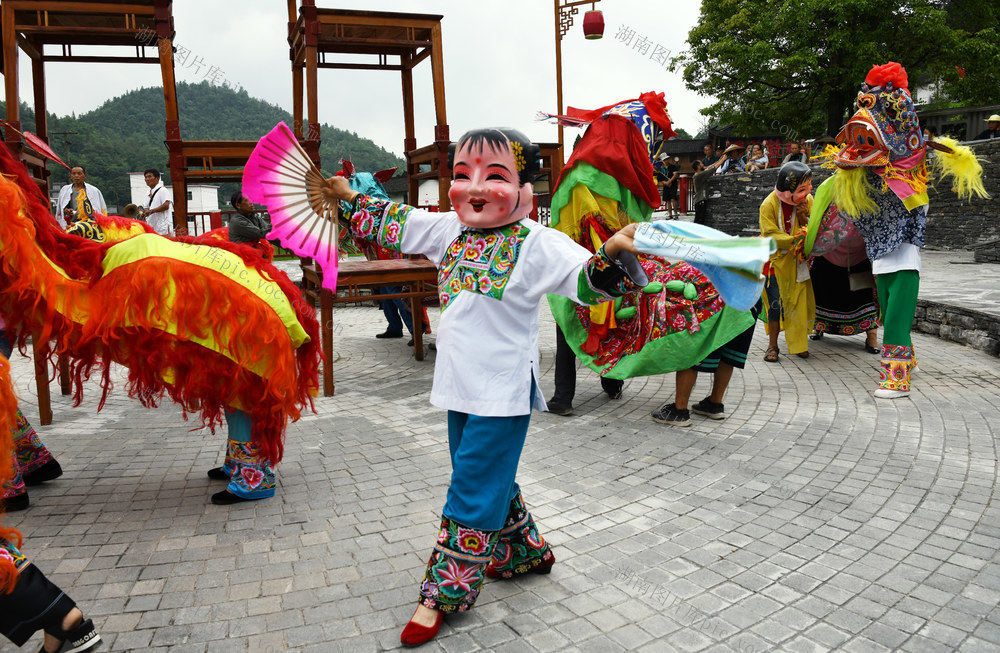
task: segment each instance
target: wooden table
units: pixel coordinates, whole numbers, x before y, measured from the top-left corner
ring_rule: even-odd
[[[322,272],[315,263],[303,264],[303,292],[314,301],[319,298],[320,308],[322,346],[325,362],[323,368],[323,396],[333,396],[335,391],[332,370],[333,353],[332,338],[332,304],[386,299],[407,298],[411,301],[414,348],[414,358],[419,361],[424,359],[422,339],[424,325],[421,301],[423,297],[437,295],[437,266],[427,259],[400,259],[402,260],[343,261],[339,264],[337,294],[321,287]],[[389,287],[394,286],[409,286],[408,291],[394,293],[362,296],[359,290]]]

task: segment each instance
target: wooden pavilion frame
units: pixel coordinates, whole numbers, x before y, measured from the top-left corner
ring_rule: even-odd
[[[290,58],[292,63],[294,132],[302,140],[304,127],[306,149],[318,148],[320,129],[318,117],[318,68],[399,71],[401,78],[404,121],[404,151],[406,159],[410,201],[415,202],[419,182],[426,179],[438,179],[440,211],[449,209],[448,192],[450,181],[447,162],[447,151],[450,140],[446,114],[440,15],[344,10],[317,8],[314,0],[302,0],[301,8],[296,14],[296,0],[288,0]],[[415,133],[412,69],[426,59],[430,59],[435,111],[434,143],[418,148]],[[336,55],[371,55],[375,61],[363,64]],[[430,170],[421,171],[421,166],[428,166]]]
[[[174,37],[172,0],[153,0],[144,2],[123,0],[81,1],[4,0],[0,8],[0,48],[6,103],[5,145],[25,165],[45,196],[49,197],[49,175],[44,159],[28,149],[20,133],[22,129],[19,101],[19,55],[22,50],[31,59],[36,131],[41,140],[48,141],[47,109],[45,91],[45,64],[50,62],[115,63],[160,64],[167,112],[167,125],[178,123],[171,44]],[[40,423],[47,426],[52,420],[48,366],[36,353],[34,359]],[[117,46],[128,50],[120,55],[96,55],[73,52],[76,46]],[[62,394],[70,392],[63,364]]]

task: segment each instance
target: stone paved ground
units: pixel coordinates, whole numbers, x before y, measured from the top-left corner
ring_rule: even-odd
[[[474,611],[448,619],[438,639],[420,650],[454,653],[469,651],[997,651],[1000,645],[1000,509],[997,504],[1000,362],[980,352],[916,334],[920,364],[911,398],[877,404],[871,399],[878,357],[863,352],[861,338],[825,338],[807,361],[783,355],[780,365],[761,362],[765,338],[758,330],[747,371],[736,374],[725,401],[730,417],[720,422],[698,418],[688,430],[655,424],[648,413],[673,396],[673,375],[629,380],[622,401],[608,401],[592,373],[580,372],[575,417],[534,414],[519,476],[526,500],[559,559],[550,576],[487,584]],[[31,490],[31,508],[5,517],[26,535],[25,552],[93,618],[111,651],[374,651],[398,648],[398,634],[413,610],[416,588],[433,540],[449,474],[444,413],[427,404],[434,354],[417,363],[402,342],[373,339],[385,323],[371,306],[335,310],[337,396],[317,400],[316,412],[290,427],[278,498],[232,507],[212,506],[208,496],[222,487],[204,472],[221,461],[224,435],[190,430],[172,404],[145,411],[118,387],[100,414],[93,388],[80,408],[55,394],[55,424],[38,430],[67,470],[63,478]],[[28,360],[15,358],[15,375],[25,414],[37,416]],[[545,310],[542,331],[543,389],[551,392],[554,328]],[[707,393],[707,378],[694,391]]]

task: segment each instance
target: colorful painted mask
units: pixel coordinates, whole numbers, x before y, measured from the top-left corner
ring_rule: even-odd
[[[837,142],[846,145],[834,158],[836,165],[842,168],[874,167],[879,168],[924,152],[925,144],[909,90],[906,70],[897,63],[891,62],[881,66],[874,66],[866,78],[856,99],[857,111],[837,136]]]
[[[775,191],[781,201],[785,203],[797,206],[804,202],[812,190],[812,171],[806,164],[796,161],[791,161],[781,166],[779,170],[776,182]]]
[[[538,148],[517,130],[484,129],[469,132],[460,139],[454,153],[452,186],[449,191],[449,198],[463,225],[480,229],[491,229],[516,222],[529,214],[533,205],[533,188],[530,182],[538,169]]]

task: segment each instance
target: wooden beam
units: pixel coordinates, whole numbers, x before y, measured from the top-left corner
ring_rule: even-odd
[[[410,59],[407,66],[411,69],[432,55],[432,48],[429,47],[422,50],[415,56]]]
[[[9,4],[12,9],[19,11],[27,10],[41,12],[57,13],[57,12],[77,14],[106,14],[113,15],[130,14],[153,15],[155,9],[149,4],[124,4],[101,2],[65,2],[42,0],[5,0],[5,4]]]
[[[0,40],[3,44],[4,62],[4,79],[6,106],[6,121],[11,122],[19,122],[18,54],[18,48],[14,20],[14,7],[9,1],[0,6]]]
[[[41,58],[42,53],[39,46],[37,47],[22,35],[19,32],[17,39],[18,44],[25,53],[33,60]]]
[[[321,69],[334,69],[357,70],[380,70],[403,71],[404,67],[398,64],[393,65],[387,64],[383,65],[375,64],[352,64],[320,63],[316,66]]]
[[[45,62],[53,62],[102,63],[110,63],[119,64],[126,63],[155,64],[160,63],[159,57],[154,58],[150,57],[145,58],[131,57],[97,56],[82,56],[74,55],[70,56],[54,55],[45,55],[42,60]]]

